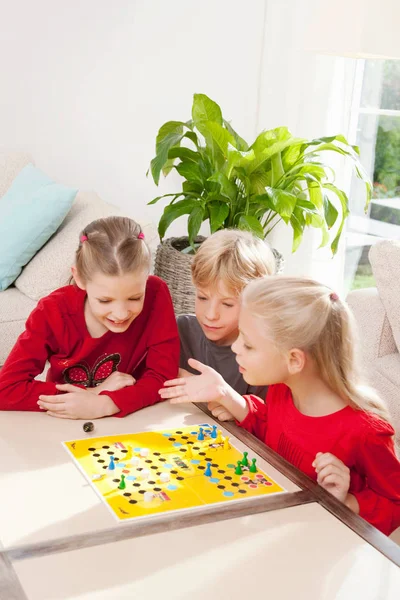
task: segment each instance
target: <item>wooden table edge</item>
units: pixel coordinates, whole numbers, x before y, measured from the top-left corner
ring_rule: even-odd
[[[357,515],[320,486],[313,480],[298,469],[277,453],[268,447],[256,437],[231,421],[225,421],[220,424],[228,431],[303,490],[311,494],[314,502],[318,503],[397,566],[400,567],[400,547],[389,538],[363,519]],[[199,403],[195,405],[211,418],[215,420],[206,405]]]

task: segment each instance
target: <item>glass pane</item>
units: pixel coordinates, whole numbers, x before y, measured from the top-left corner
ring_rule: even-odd
[[[368,255],[371,245],[382,239],[400,239],[400,61],[369,60],[365,62],[357,132],[357,144],[360,148],[361,162],[373,181],[373,198],[367,213],[364,213],[365,191],[361,183],[354,178],[350,196],[350,216],[347,223],[346,244],[345,283],[347,290],[375,285]],[[382,110],[391,112],[382,114]]]
[[[365,67],[361,100],[361,107],[391,110],[400,110],[400,61],[396,60],[366,60]]]

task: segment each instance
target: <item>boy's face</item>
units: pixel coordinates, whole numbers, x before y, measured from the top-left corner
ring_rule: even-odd
[[[238,335],[238,325],[240,306],[240,299],[233,291],[228,288],[221,282],[217,286],[211,287],[196,287],[196,293],[195,310],[197,319],[206,337],[211,341],[222,346],[229,346],[234,342]]]

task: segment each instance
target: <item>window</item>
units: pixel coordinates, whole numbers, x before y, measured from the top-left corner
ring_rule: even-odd
[[[360,149],[361,161],[373,182],[373,198],[367,213],[364,212],[365,191],[357,180],[353,180],[349,202],[351,215],[348,220],[346,242],[345,282],[347,290],[375,285],[368,257],[369,248],[380,239],[400,239],[400,60],[368,60],[360,62],[356,79],[355,94],[355,113],[357,121],[357,143]]]

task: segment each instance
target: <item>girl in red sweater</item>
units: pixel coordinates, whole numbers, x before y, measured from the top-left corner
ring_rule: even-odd
[[[134,220],[122,217],[110,217],[92,222],[82,232],[72,272],[74,283],[57,290],[41,300],[28,318],[25,331],[20,336],[0,372],[0,410],[42,410],[55,417],[74,419],[92,419],[113,415],[120,417],[159,401],[158,390],[166,380],[177,375],[179,362],[179,338],[170,295],[166,284],[158,278],[150,275],[150,252],[140,227]],[[47,360],[50,364],[45,383],[34,378],[43,372]]]
[[[200,371],[201,376],[168,381],[159,394],[164,398],[171,398],[171,402],[216,401],[236,418],[240,425],[253,433],[270,447],[315,480],[328,491],[383,532],[389,534],[400,525],[400,464],[395,453],[393,429],[385,406],[371,389],[361,385],[356,366],[353,320],[348,308],[332,290],[311,280],[279,276],[260,279],[249,284],[244,291],[239,323],[239,337],[232,347],[241,373],[249,385],[270,385],[265,403],[255,396],[241,396],[228,386],[218,373],[196,361],[191,361],[191,366]]]

